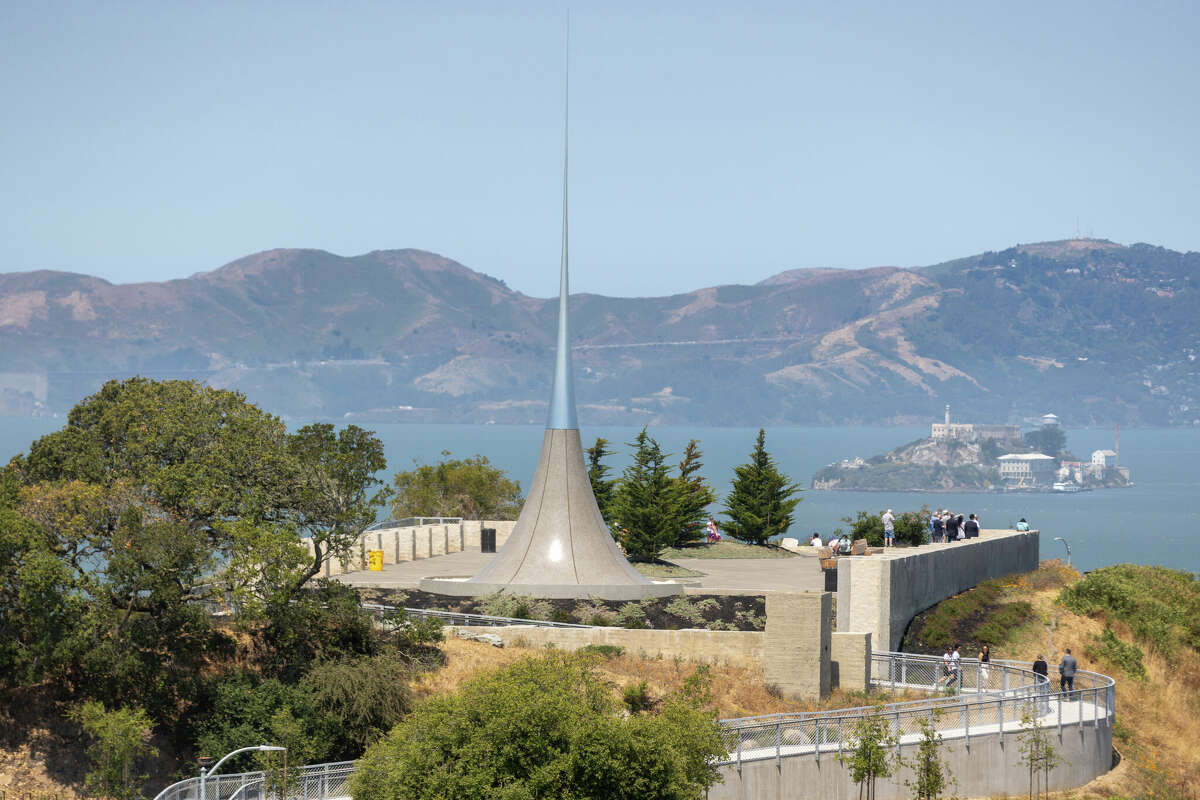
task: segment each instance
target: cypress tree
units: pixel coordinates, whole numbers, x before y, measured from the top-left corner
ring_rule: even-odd
[[[606,522],[611,521],[611,507],[617,481],[606,478],[612,469],[602,461],[615,452],[608,447],[609,441],[599,436],[593,446],[586,449],[588,468],[588,473],[593,493],[600,511]]]
[[[794,496],[800,489],[778,470],[774,461],[765,449],[765,431],[760,429],[749,462],[735,468],[735,476],[731,484],[731,491],[726,500],[723,515],[729,519],[723,527],[733,537],[748,543],[763,544],[771,537],[785,533],[791,525],[792,519],[791,513],[801,498]]]
[[[716,496],[703,477],[698,474],[703,465],[698,442],[693,439],[686,446],[683,459],[679,465],[679,474],[674,480],[674,509],[675,517],[674,526],[676,533],[672,546],[679,547],[695,542],[703,537],[708,505],[716,501]]]
[[[675,534],[674,485],[665,462],[668,457],[644,428],[628,446],[634,448],[633,462],[623,472],[614,494],[611,505],[612,521],[618,540],[632,560],[649,561],[657,559],[663,549],[673,542]]]

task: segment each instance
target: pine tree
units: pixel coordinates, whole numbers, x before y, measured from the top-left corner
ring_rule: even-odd
[[[778,468],[765,449],[765,431],[760,429],[750,461],[735,468],[735,474],[723,513],[729,520],[724,526],[731,536],[747,543],[764,544],[770,537],[786,533],[792,522],[791,512],[801,499],[793,496],[800,490]]]
[[[674,485],[665,462],[669,454],[664,454],[656,441],[643,429],[629,446],[635,449],[632,464],[624,470],[618,483],[611,503],[612,523],[618,532],[617,537],[631,559],[643,561],[657,560],[663,549],[673,543],[675,534]]]
[[[703,465],[697,440],[692,439],[686,446],[683,459],[679,465],[679,475],[674,480],[674,508],[675,518],[674,527],[676,532],[672,545],[679,548],[703,537],[708,505],[716,501],[716,496],[703,477],[698,474]]]
[[[609,441],[599,436],[592,447],[586,449],[588,468],[588,473],[593,493],[600,511],[606,522],[611,520],[611,508],[617,480],[606,478],[612,468],[603,463],[603,459],[613,454],[614,450],[608,448]]]

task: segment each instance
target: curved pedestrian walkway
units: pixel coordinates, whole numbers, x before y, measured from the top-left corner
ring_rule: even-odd
[[[857,791],[839,757],[853,746],[855,724],[867,716],[888,719],[897,756],[911,755],[922,738],[921,722],[929,721],[942,740],[943,754],[957,780],[957,793],[967,796],[1022,793],[1027,777],[1018,737],[1035,726],[1046,731],[1065,762],[1051,773],[1051,790],[1076,789],[1111,769],[1113,720],[1115,716],[1115,684],[1108,676],[1080,670],[1073,693],[1054,692],[1047,680],[1014,662],[996,661],[988,667],[973,660],[964,660],[960,689],[949,695],[939,683],[940,659],[903,653],[877,652],[872,656],[873,689],[929,691],[930,698],[909,702],[826,711],[721,720],[728,756],[719,763],[723,780],[709,791],[709,800],[741,800],[857,797]],[[211,776],[201,797],[198,777],[181,781],[164,789],[154,800],[263,800],[263,773]],[[296,797],[306,800],[346,800],[354,762],[303,766],[297,784]],[[902,774],[875,787],[878,800],[908,796]]]

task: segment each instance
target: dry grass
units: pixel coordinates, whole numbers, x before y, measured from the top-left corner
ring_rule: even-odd
[[[853,707],[867,703],[863,694],[836,691],[823,702],[785,699],[765,684],[762,670],[728,665],[711,665],[709,669],[710,687],[719,716],[724,718]],[[451,638],[441,644],[447,662],[444,668],[421,678],[416,687],[418,694],[427,695],[451,691],[480,672],[500,668],[542,650],[517,646],[497,648],[485,643]],[[660,658],[624,654],[597,661],[598,672],[619,691],[628,685],[645,682],[652,698],[659,699],[676,690],[696,671],[698,664],[684,659]],[[905,695],[879,698],[889,702],[917,698]]]
[[[1081,668],[1111,675],[1116,681],[1117,727],[1114,745],[1123,757],[1120,767],[1079,790],[1054,796],[1061,798],[1113,798],[1117,797],[1182,798],[1200,797],[1200,654],[1183,649],[1173,665],[1158,655],[1145,653],[1146,679],[1135,680],[1106,663],[1087,663],[1083,651],[1093,636],[1101,634],[1106,622],[1070,613],[1055,602],[1060,589],[1081,577],[1060,563],[1051,563],[1029,576],[1023,576],[1010,587],[1013,597],[1030,601],[1036,613],[1035,620],[1015,633],[1009,651],[995,656],[1030,661],[1041,652],[1053,668],[1067,646],[1079,660]],[[1113,622],[1113,630],[1123,641],[1133,641],[1127,626]]]

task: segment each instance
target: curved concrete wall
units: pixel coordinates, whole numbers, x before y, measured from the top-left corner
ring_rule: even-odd
[[[988,530],[975,539],[959,542],[892,549],[883,554],[838,558],[837,631],[871,632],[874,647],[883,650],[898,650],[905,629],[914,616],[943,600],[977,585],[982,581],[1011,574],[1029,572],[1038,568],[1039,531],[1027,532]]]
[[[860,789],[851,781],[849,769],[838,761],[836,751],[822,753],[819,761],[811,756],[772,758],[721,767],[723,782],[711,787],[707,800],[801,800],[805,798],[821,798],[825,800],[857,800]],[[941,752],[957,785],[950,794],[968,797],[1006,796],[1025,796],[1028,789],[1028,767],[1022,764],[1017,731],[970,736],[969,744],[965,739],[945,740]],[[1054,730],[1049,731],[1052,745],[1057,748],[1064,763],[1051,772],[1051,791],[1060,791],[1077,788],[1106,773],[1112,767],[1112,732],[1110,719],[1102,719],[1064,726],[1060,735]],[[876,800],[897,800],[913,796],[903,782],[912,779],[911,771],[903,769],[893,778],[877,780]],[[916,745],[900,747],[900,754],[909,759],[915,755]]]

